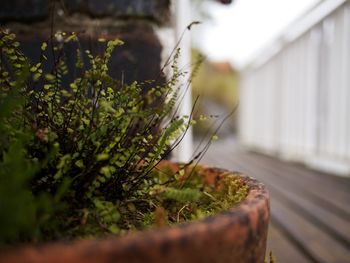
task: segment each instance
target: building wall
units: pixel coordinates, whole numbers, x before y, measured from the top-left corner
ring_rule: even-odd
[[[123,75],[124,81],[157,79],[162,80],[159,76],[161,67],[163,46],[158,35],[172,27],[171,21],[170,0],[107,0],[101,1],[89,0],[2,0],[0,11],[0,21],[1,27],[8,28],[17,35],[23,44],[24,51],[34,60],[38,58],[40,53],[40,43],[49,39],[51,35],[59,31],[66,32],[76,32],[80,37],[83,48],[91,49],[93,53],[103,52],[103,44],[98,41],[99,38],[113,39],[117,37],[125,41],[125,45],[117,48],[112,57],[111,64],[111,74],[117,77]]]
[[[350,3],[346,1],[335,1],[329,0],[312,10],[298,25],[292,26],[275,44],[275,50],[268,57],[263,59],[259,58],[248,68],[243,73],[241,84],[240,138],[245,145],[263,152],[289,160],[302,162],[315,168],[340,175],[350,176]],[[317,17],[317,12],[322,14],[316,22],[303,28],[301,23],[309,21],[312,17]],[[327,3],[329,12],[325,12]],[[302,33],[293,34],[298,31]]]

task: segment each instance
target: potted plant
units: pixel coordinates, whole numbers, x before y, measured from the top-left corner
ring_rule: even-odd
[[[0,252],[0,262],[263,262],[265,255],[267,229],[269,217],[268,193],[263,185],[251,178],[219,169],[196,165],[196,158],[188,164],[175,164],[163,160],[179,142],[192,120],[191,116],[178,118],[176,111],[179,92],[175,87],[179,75],[184,74],[176,68],[177,53],[173,62],[174,75],[162,86],[154,86],[144,91],[142,83],[126,84],[109,76],[108,62],[115,47],[123,43],[118,40],[106,41],[106,51],[101,56],[93,56],[91,52],[78,49],[74,69],[75,75],[72,81],[67,81],[71,69],[65,60],[64,45],[68,42],[79,45],[79,40],[75,34],[63,35],[60,42],[43,42],[40,61],[34,63],[22,54],[13,34],[1,31],[0,46],[1,50],[0,131],[1,147],[0,158],[0,232],[2,248]],[[52,65],[47,63],[48,50],[53,53],[54,61]]]

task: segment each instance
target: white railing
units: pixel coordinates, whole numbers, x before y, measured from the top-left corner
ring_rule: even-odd
[[[176,41],[181,41],[179,42],[180,54],[178,64],[179,69],[184,70],[190,70],[191,64],[191,50],[190,31],[186,30],[187,26],[191,23],[191,12],[190,14],[191,7],[190,0],[178,0],[174,1],[175,11],[175,36]],[[179,109],[179,116],[190,116],[192,107],[191,89],[188,83],[189,74],[182,76],[180,76],[178,81],[181,88],[180,94],[184,94],[184,96]],[[183,139],[176,150],[175,155],[176,160],[182,162],[189,162],[193,153],[193,141],[192,128],[189,128],[186,133]]]
[[[247,68],[242,72],[241,87],[240,128],[240,138],[243,144],[269,154],[290,160],[302,162],[316,168],[340,175],[350,176],[350,2],[345,0],[329,0],[322,3],[285,31],[285,33]]]

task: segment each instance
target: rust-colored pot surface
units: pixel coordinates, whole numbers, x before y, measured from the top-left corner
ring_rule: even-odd
[[[6,263],[20,262],[25,263],[98,263],[121,263],[146,262],[173,263],[219,262],[248,263],[264,263],[269,217],[269,196],[265,186],[254,179],[242,175],[243,180],[250,188],[247,198],[243,202],[227,211],[200,221],[168,228],[157,229],[128,235],[124,237],[118,237],[99,240],[87,240],[70,243],[56,243],[45,245],[24,247],[0,252],[0,263]],[[203,167],[203,174],[210,180],[215,181],[229,172],[227,170]]]

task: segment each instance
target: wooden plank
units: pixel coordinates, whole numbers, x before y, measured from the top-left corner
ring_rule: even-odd
[[[304,218],[289,208],[287,204],[282,204],[278,199],[272,199],[271,204],[274,208],[272,211],[272,217],[295,239],[310,255],[316,262],[323,263],[338,263],[342,262],[344,263],[349,262],[350,256],[350,251],[344,247]]]
[[[259,171],[267,171],[270,175],[268,180],[272,180],[279,181],[282,187],[295,189],[298,193],[311,200],[317,203],[320,202],[325,207],[331,211],[335,212],[346,220],[350,219],[350,199],[343,196],[342,195],[343,199],[337,195],[337,189],[333,189],[329,187],[325,187],[321,184],[311,183],[306,180],[303,177],[293,178],[293,174],[288,174],[288,172],[283,169],[276,169],[274,164],[267,164],[262,161],[258,158],[247,155],[236,157],[235,162],[237,163],[238,161],[242,163],[244,167],[249,169],[248,163],[250,167],[254,165],[254,170],[258,171],[255,176],[259,176]]]
[[[350,221],[339,217],[335,214],[327,210],[320,204],[316,204],[296,193],[295,191],[286,189],[281,190],[277,184],[273,183],[269,183],[268,187],[273,197],[288,203],[293,209],[296,213],[300,214],[314,224],[337,240],[350,250]]]
[[[271,250],[277,262],[286,263],[309,263],[313,262],[304,255],[293,245],[291,241],[287,239],[283,232],[274,224],[272,223],[269,228],[268,236],[267,251],[267,256]]]
[[[282,161],[269,156],[264,155],[255,153],[249,153],[249,155],[253,157],[257,157],[257,159],[262,160],[267,164],[272,164],[275,168],[282,167],[288,171],[288,175],[293,175],[294,178],[298,178],[303,177],[303,179],[311,182],[318,183],[331,188],[336,188],[338,192],[342,194],[345,198],[350,198],[350,178],[344,178],[323,173],[308,169],[305,167],[299,164]]]
[[[282,199],[294,208],[295,212],[302,214],[324,231],[326,232],[345,246],[350,250],[350,221],[338,216],[325,208],[322,203],[316,203],[306,197],[297,189],[289,187],[279,178],[275,178],[265,171],[260,169],[255,170],[253,167],[241,169],[255,177],[259,174],[260,179],[267,185],[272,198]]]

